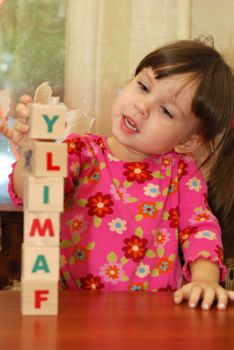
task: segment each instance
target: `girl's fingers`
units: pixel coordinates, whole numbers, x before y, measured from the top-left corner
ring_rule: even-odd
[[[193,283],[189,283],[173,293],[173,297],[175,304],[180,304],[183,300],[188,300],[189,307],[194,308],[196,307],[201,299],[202,301],[201,305],[202,309],[206,310],[210,309],[215,300],[217,300],[217,309],[221,310],[225,310],[227,306],[228,300],[234,301],[234,291],[228,291],[220,286],[216,287],[211,285],[207,286],[198,285]]]
[[[28,132],[29,126],[20,120],[17,120],[14,125],[14,129],[19,132],[24,133]]]
[[[200,286],[196,285],[192,286],[190,294],[188,301],[189,306],[190,308],[194,308],[198,305],[200,298],[201,300],[202,292],[202,288]]]
[[[184,299],[183,294],[182,288],[180,289],[175,292],[174,293],[173,297],[174,301],[176,304],[180,304],[183,300]]]
[[[27,119],[29,116],[29,110],[25,104],[21,103],[20,103],[16,105],[16,110],[17,116],[18,118]]]
[[[1,123],[0,121],[0,133],[10,140],[12,140],[14,136],[13,130],[8,127],[7,123]]]
[[[226,309],[228,301],[228,294],[226,290],[220,287],[221,288],[218,288],[216,292],[217,302],[217,307],[219,310],[223,310]]]
[[[227,291],[228,297],[231,301],[234,301],[234,291],[229,291],[231,290]]]
[[[9,128],[7,124],[8,123],[1,123],[0,121],[0,133],[5,136],[8,140],[21,147],[23,147],[25,143],[26,137],[26,133],[27,133],[29,128],[28,125],[25,124],[19,121],[14,124],[14,128]]]
[[[22,95],[20,98],[20,102],[26,105],[33,102],[33,100],[31,96],[26,94]]]
[[[202,309],[206,310],[210,309],[216,297],[216,293],[215,289],[211,287],[208,287],[204,289],[203,294],[203,300],[201,305]]]
[[[175,291],[173,296],[174,300],[175,303],[178,304],[185,300],[189,300],[189,299],[191,292],[191,284],[187,284],[185,285],[176,291]]]

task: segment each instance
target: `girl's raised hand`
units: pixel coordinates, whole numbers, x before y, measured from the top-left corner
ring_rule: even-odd
[[[32,102],[32,97],[28,95],[22,95],[19,102],[16,106],[16,120],[12,129],[7,124],[7,123],[0,122],[0,133],[6,137],[12,142],[16,145],[22,148],[24,146],[27,139],[27,135],[29,128],[27,124],[27,120],[29,116],[29,110],[27,106],[28,104]]]

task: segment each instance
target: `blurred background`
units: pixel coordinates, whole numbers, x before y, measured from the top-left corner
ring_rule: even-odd
[[[0,90],[10,90],[11,104],[7,122],[12,123],[15,105],[22,94],[28,93],[33,95],[36,87],[44,81],[49,81],[53,89],[55,96],[60,96],[70,110],[78,108],[96,119],[96,132],[108,135],[110,131],[109,114],[110,106],[124,84],[133,76],[136,65],[141,58],[161,44],[178,39],[196,38],[201,35],[213,35],[216,48],[220,50],[230,65],[234,65],[234,0],[0,0]],[[7,179],[14,156],[10,146],[4,138],[0,135],[0,203],[9,203],[7,191]]]

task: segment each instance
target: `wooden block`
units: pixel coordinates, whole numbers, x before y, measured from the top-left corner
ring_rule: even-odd
[[[30,114],[29,123],[30,128],[29,133],[29,137],[33,139],[51,140],[55,140],[64,137],[65,123],[65,114],[67,110],[66,106],[63,104],[41,104],[33,103],[29,105]]]
[[[23,243],[22,246],[22,278],[30,280],[58,280],[59,276],[59,247],[41,246],[28,246]]]
[[[28,212],[26,209],[24,212],[24,243],[27,245],[36,246],[40,245],[55,246],[59,246],[60,232],[60,214],[56,212],[48,213]]]
[[[28,173],[33,176],[42,177],[67,177],[67,145],[63,143],[59,144],[60,143],[48,142],[42,142],[33,140],[28,142],[24,148],[24,170]]]
[[[23,315],[58,315],[58,281],[47,281],[41,280],[33,281],[21,279],[22,292],[21,293],[21,311]]]
[[[64,203],[64,179],[57,177],[47,177],[49,178],[42,177],[38,177],[26,176],[24,180],[24,210],[35,212],[62,212]]]

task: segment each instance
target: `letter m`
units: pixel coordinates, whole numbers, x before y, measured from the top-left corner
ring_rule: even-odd
[[[44,222],[42,226],[41,223],[39,219],[38,218],[34,218],[32,222],[30,234],[30,236],[35,236],[38,232],[39,236],[45,236],[47,231],[51,237],[54,236],[54,231],[51,219],[48,218],[44,220]]]

